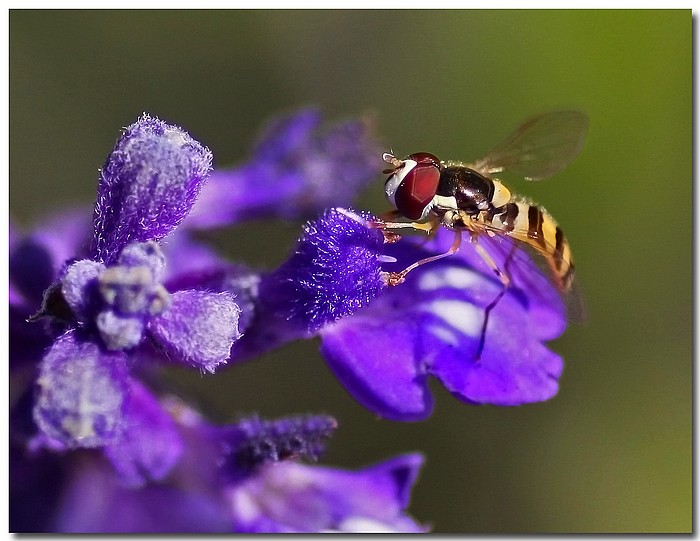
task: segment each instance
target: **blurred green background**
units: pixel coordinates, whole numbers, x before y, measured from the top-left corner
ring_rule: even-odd
[[[546,403],[506,409],[464,406],[435,384],[436,412],[428,422],[404,424],[378,420],[354,402],[326,369],[314,341],[296,344],[212,377],[182,371],[171,374],[172,386],[216,420],[230,420],[243,411],[273,416],[321,410],[336,415],[341,427],[326,458],[329,463],[355,468],[410,449],[424,451],[428,461],[413,495],[411,512],[439,532],[687,532],[691,530],[692,360],[692,22],[690,11],[14,11],[10,12],[10,217],[26,226],[53,207],[93,201],[98,170],[121,130],[145,110],[184,127],[213,150],[218,167],[244,160],[261,123],[273,114],[316,103],[333,119],[373,112],[383,141],[400,155],[424,149],[445,158],[470,160],[487,150],[530,114],[563,107],[578,107],[590,115],[590,133],[582,155],[553,181],[513,185],[542,204],[559,220],[571,240],[589,313],[587,324],[572,327],[553,346],[567,361],[558,397]],[[269,267],[282,260],[300,224],[271,224],[231,231],[218,242],[228,255]],[[379,171],[376,185],[361,203],[377,213],[385,209]]]

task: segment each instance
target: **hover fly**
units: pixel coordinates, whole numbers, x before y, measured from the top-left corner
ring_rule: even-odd
[[[453,254],[460,248],[463,233],[467,232],[474,247],[504,285],[501,293],[485,308],[485,315],[477,357],[481,354],[489,314],[511,285],[508,266],[518,245],[527,246],[545,258],[552,282],[562,294],[571,291],[574,275],[574,263],[569,243],[554,218],[543,208],[523,197],[513,193],[493,175],[507,171],[531,181],[547,178],[566,167],[578,154],[582,148],[588,125],[587,115],[577,111],[556,111],[532,117],[524,122],[503,142],[482,158],[472,163],[441,160],[432,154],[424,152],[414,153],[402,160],[387,152],[382,157],[392,167],[383,172],[389,175],[385,184],[386,195],[395,208],[376,225],[383,230],[388,243],[397,240],[396,229],[407,228],[433,233],[441,226],[454,232],[454,242],[446,252],[417,261],[402,271],[389,273],[389,285],[397,285],[404,281],[408,273],[419,266]],[[478,241],[485,236],[514,239],[511,249],[501,268]],[[408,222],[395,221],[401,218],[412,220]]]

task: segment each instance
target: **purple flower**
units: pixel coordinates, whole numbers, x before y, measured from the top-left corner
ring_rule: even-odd
[[[240,335],[237,325],[240,311],[231,292],[197,289],[169,290],[163,285],[167,261],[157,242],[185,218],[210,169],[211,153],[179,128],[144,115],[122,134],[101,173],[95,210],[91,257],[68,262],[56,275],[55,257],[45,257],[43,306],[31,319],[45,321],[48,332],[57,336],[41,359],[33,416],[40,433],[33,443],[56,449],[103,448],[126,483],[135,484],[162,477],[174,462],[177,444],[167,444],[169,429],[156,430],[153,424],[163,419],[153,401],[131,376],[131,364],[145,358],[138,349],[156,350],[165,358],[210,372],[229,358],[231,345]],[[42,254],[63,253],[35,240],[33,245],[24,244],[13,252],[13,264],[19,270],[31,262],[41,262]],[[37,287],[18,281],[17,294],[36,300]],[[143,442],[155,433],[164,436],[162,442]]]
[[[381,168],[381,150],[373,136],[369,122],[350,120],[321,130],[321,113],[314,109],[308,109],[279,118],[268,126],[256,147],[250,160],[237,168],[215,170],[187,222],[187,227],[208,228],[224,226],[255,218],[277,218],[290,219],[311,217],[327,207],[350,205],[363,187],[374,181]]]
[[[381,269],[382,262],[393,260],[382,254],[384,239],[381,231],[369,226],[374,218],[369,214],[341,208],[333,208],[326,211],[317,219],[306,224],[294,250],[288,259],[276,270],[261,276],[253,300],[255,317],[242,338],[232,348],[232,360],[243,360],[294,339],[311,337],[324,327],[370,304],[373,299],[381,295],[386,287],[386,274]]]
[[[335,375],[357,401],[378,416],[399,421],[424,420],[433,411],[428,379],[435,376],[456,398],[470,404],[517,405],[549,399],[556,394],[564,362],[544,345],[565,330],[564,306],[557,291],[512,238],[483,235],[476,240],[512,281],[507,290],[472,245],[465,243],[457,254],[414,268],[398,286],[397,273],[424,259],[446,252],[453,234],[442,228],[430,240],[403,238],[383,232],[375,215],[346,207],[381,168],[380,154],[364,122],[348,122],[320,131],[320,113],[309,110],[274,121],[248,161],[234,170],[214,172],[208,185],[212,153],[182,130],[145,114],[124,131],[100,173],[92,227],[75,213],[49,221],[27,235],[10,229],[10,373],[13,397],[10,419],[12,529],[72,532],[421,532],[427,529],[406,514],[411,490],[424,460],[420,454],[407,454],[355,471],[317,465],[338,422],[328,415],[298,415],[269,421],[254,415],[224,426],[215,425],[173,397],[163,397],[155,363],[174,362],[206,372],[254,358],[289,341],[320,337],[322,355]],[[286,261],[270,272],[227,261],[178,225],[205,229],[257,218],[296,219],[312,215]]]
[[[445,252],[452,239],[452,232],[439,231],[433,240],[421,247],[407,239],[384,247],[367,220],[348,220],[349,212],[335,209],[307,226],[294,253],[279,269],[262,278],[259,310],[278,314],[277,323],[268,318],[265,330],[249,329],[248,336],[233,348],[233,358],[245,357],[267,345],[278,345],[286,340],[304,336],[304,332],[289,331],[300,326],[307,336],[317,332],[322,340],[321,351],[333,372],[359,402],[378,415],[395,420],[413,421],[427,418],[433,409],[427,377],[437,377],[454,396],[468,403],[509,406],[546,400],[556,394],[563,365],[561,358],[542,344],[562,333],[566,325],[564,306],[556,290],[523,250],[516,250],[509,265],[512,284],[489,315],[483,350],[479,355],[486,307],[501,293],[503,285],[471,246],[465,245],[457,254],[422,266],[409,273],[404,284],[385,288],[386,272],[381,266],[392,260],[398,261],[386,270],[399,270],[425,257]],[[512,240],[485,236],[478,240],[504,269]]]

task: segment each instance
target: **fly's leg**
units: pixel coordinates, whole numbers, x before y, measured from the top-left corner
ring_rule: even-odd
[[[381,230],[384,235],[384,239],[385,243],[391,243],[396,242],[402,237],[392,230],[408,228],[417,231],[425,231],[430,238],[436,231],[440,224],[437,218],[431,217],[427,222],[404,222],[382,221],[373,222],[370,225]],[[450,248],[444,253],[422,259],[414,263],[400,272],[390,272],[386,273],[387,285],[392,286],[398,285],[404,282],[407,274],[416,268],[424,264],[435,261],[456,253],[460,249],[462,235],[460,230],[454,230],[454,239]],[[390,219],[401,215],[396,211],[392,211],[383,215]]]
[[[471,240],[477,252],[480,256],[489,266],[494,272],[502,283],[503,287],[496,297],[485,307],[484,316],[479,342],[476,354],[476,361],[479,361],[485,345],[486,333],[489,317],[491,312],[501,300],[511,285],[511,281],[507,273],[507,269],[510,263],[516,247],[514,243],[505,261],[504,269],[506,272],[502,271],[484,248],[478,244],[477,235],[472,235]]]
[[[434,233],[439,225],[439,222],[431,217],[427,222],[397,222],[392,220],[402,217],[396,209],[383,214],[379,220],[370,222],[369,227],[379,229],[383,234],[385,243],[394,243],[401,239],[401,235],[393,231],[399,229],[411,229],[415,231],[424,231],[430,236]]]
[[[410,266],[399,272],[389,272],[387,278],[387,285],[392,286],[398,285],[404,282],[407,274],[416,268],[424,264],[438,260],[456,253],[459,249],[461,244],[462,234],[461,230],[453,230],[454,236],[453,242],[449,249],[444,253],[428,257],[420,260],[410,265]]]
[[[402,216],[396,211],[395,211],[382,215],[381,221],[372,222],[370,226],[380,229],[385,232],[388,230],[399,229],[411,229],[415,231],[423,231],[430,235],[434,232],[439,224],[436,220],[430,220],[426,222],[399,222],[391,221],[391,219],[397,218]],[[387,221],[384,217],[389,218]]]

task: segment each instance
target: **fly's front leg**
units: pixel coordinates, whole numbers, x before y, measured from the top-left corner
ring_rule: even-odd
[[[405,222],[383,221],[372,222],[370,226],[380,229],[384,235],[384,239],[385,243],[391,243],[396,242],[401,238],[399,234],[392,231],[399,229],[411,229],[415,231],[423,231],[427,233],[429,237],[435,233],[440,224],[439,220],[431,215],[427,222]],[[416,268],[424,264],[441,259],[457,252],[461,244],[461,231],[454,230],[455,237],[450,248],[444,253],[422,259],[414,263],[400,272],[390,272],[386,273],[386,277],[387,285],[392,286],[398,285],[404,282],[407,274]],[[383,215],[389,218],[402,216],[396,211],[392,211]]]
[[[398,241],[402,237],[393,230],[402,229],[410,229],[416,231],[421,231],[426,232],[429,236],[432,235],[439,225],[438,221],[432,217],[426,222],[398,222],[393,220],[401,217],[401,214],[395,210],[383,214],[379,220],[370,222],[369,226],[381,230],[384,236],[384,243],[393,243]]]
[[[458,230],[453,230],[454,236],[452,245],[446,252],[422,259],[414,263],[400,272],[393,272],[387,273],[387,285],[392,286],[398,285],[404,282],[407,274],[411,271],[420,266],[427,263],[433,262],[456,253],[460,248],[462,236],[462,231]]]

